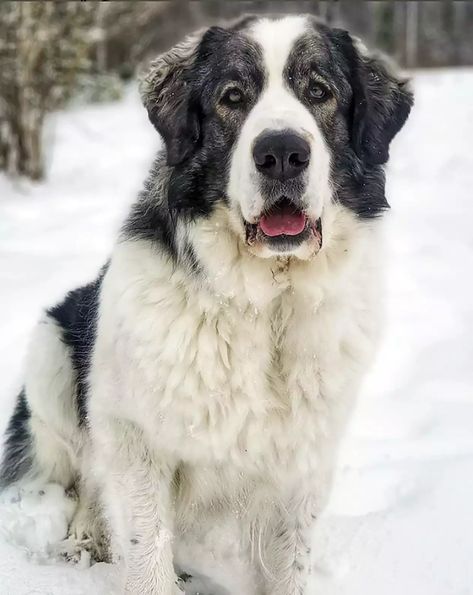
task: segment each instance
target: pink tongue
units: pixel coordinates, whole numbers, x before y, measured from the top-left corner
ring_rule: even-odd
[[[287,212],[281,211],[265,216],[260,219],[259,225],[264,234],[271,237],[282,235],[287,235],[292,236],[297,235],[303,231],[305,227],[306,221],[305,215],[302,213]]]

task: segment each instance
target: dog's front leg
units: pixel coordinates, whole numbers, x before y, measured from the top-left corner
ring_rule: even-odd
[[[113,554],[124,562],[125,578],[125,592],[130,595],[175,595],[182,592],[178,589],[176,576],[174,571],[172,546],[174,517],[173,510],[172,483],[174,467],[166,458],[166,462],[148,446],[140,431],[131,423],[114,420],[107,424],[106,439],[95,445],[96,455],[104,458],[100,470],[103,474],[103,483],[105,511],[110,524]]]
[[[264,578],[265,590],[265,595],[305,595],[311,564],[311,541],[314,522],[316,517],[314,500],[311,495],[294,497],[288,500],[276,503],[271,507],[272,511],[269,519],[263,515],[260,538],[264,542],[259,545],[260,561]]]

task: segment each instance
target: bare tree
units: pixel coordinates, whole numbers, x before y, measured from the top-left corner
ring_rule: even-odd
[[[107,70],[131,75],[143,60],[169,47],[187,32],[204,25],[235,17],[246,12],[262,14],[287,12],[294,13],[308,12],[321,17],[330,24],[344,26],[363,38],[370,45],[375,45],[396,57],[401,63],[410,67],[439,64],[473,63],[473,44],[470,39],[473,25],[473,2],[459,1],[436,2],[408,0],[367,1],[358,3],[348,0],[234,0],[230,2],[222,0],[200,0],[142,1],[123,0],[104,3],[103,28]]]
[[[87,3],[62,2],[1,2],[0,7],[0,168],[12,174],[21,174],[38,180],[44,176],[44,162],[42,136],[45,115],[66,100],[71,93],[78,73],[87,67],[90,27],[93,23],[94,5]]]

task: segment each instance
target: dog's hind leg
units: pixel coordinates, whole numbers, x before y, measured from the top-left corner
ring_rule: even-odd
[[[35,329],[27,353],[25,373],[25,386],[19,396],[15,411],[7,428],[5,448],[0,474],[0,486],[5,487],[12,484],[29,481],[55,482],[67,489],[73,485],[78,471],[78,459],[82,442],[82,433],[79,426],[75,403],[75,375],[70,354],[67,347],[62,340],[61,328],[50,316],[45,315]]]
[[[25,502],[31,505],[30,522],[35,522],[40,500],[45,502],[53,493],[57,503],[49,509],[52,515],[55,507],[62,519],[59,524],[52,520],[50,524],[56,528],[54,539],[61,537],[59,527],[65,527],[66,532],[74,511],[74,499],[68,497],[66,492],[75,486],[79,475],[79,463],[84,440],[84,432],[80,429],[75,401],[75,375],[68,347],[63,343],[61,328],[54,319],[46,314],[36,328],[29,346],[26,362],[25,385],[18,398],[15,410],[7,427],[5,447],[0,472],[0,488],[4,494],[2,501],[14,506],[17,501],[23,517],[29,515]],[[37,543],[43,546],[52,543],[46,529]],[[20,514],[13,513],[20,524],[24,524]],[[25,535],[17,535],[19,541],[24,540]],[[11,537],[15,540],[14,528]]]

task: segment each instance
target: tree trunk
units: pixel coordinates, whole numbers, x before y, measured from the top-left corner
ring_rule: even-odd
[[[54,110],[70,96],[74,88],[77,74],[87,66],[87,56],[90,40],[87,36],[94,21],[92,17],[96,7],[93,3],[13,2],[0,3],[0,168],[10,174],[23,175],[39,181],[44,175],[44,162],[42,132],[46,114]]]
[[[411,68],[416,66],[418,61],[418,46],[417,42],[418,38],[418,2],[406,2],[405,8],[406,12],[406,41],[405,46],[406,66]]]

